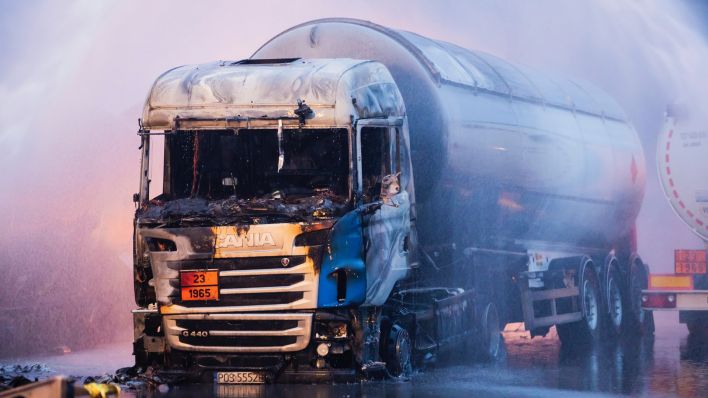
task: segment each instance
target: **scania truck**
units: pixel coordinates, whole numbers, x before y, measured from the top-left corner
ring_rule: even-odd
[[[555,325],[563,344],[580,346],[625,333],[640,333],[644,324],[639,292],[647,286],[647,269],[636,252],[634,223],[644,194],[645,168],[639,137],[616,102],[594,86],[543,74],[484,53],[360,20],[326,19],[304,23],[277,35],[247,59],[176,67],[159,76],[149,91],[139,128],[142,156],[134,235],[135,323],[134,355],[138,366],[160,365],[163,369],[221,383],[254,383],[309,380],[344,380],[381,375],[400,376],[454,353],[494,361],[504,352],[500,330],[509,322],[523,322],[533,335],[544,335]]]

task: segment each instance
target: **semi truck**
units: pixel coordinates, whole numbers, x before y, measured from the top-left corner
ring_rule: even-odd
[[[492,361],[503,355],[502,327],[509,322],[523,322],[532,335],[544,335],[555,325],[563,345],[586,346],[620,336],[646,331],[640,295],[648,282],[648,270],[636,251],[635,220],[644,195],[645,161],[638,135],[617,103],[596,87],[546,75],[486,54],[358,19],[321,19],[298,25],[274,37],[247,59],[176,67],[159,76],[149,91],[139,127],[142,155],[134,237],[135,282],[134,351],[137,366],[157,365],[169,371],[222,383],[337,380],[385,376],[398,377],[454,354]]]
[[[675,213],[703,242],[703,247],[690,249],[678,249],[674,251],[674,274],[650,274],[649,287],[642,294],[643,307],[648,310],[657,311],[679,311],[679,322],[687,325],[691,337],[702,339],[708,336],[708,275],[706,271],[706,259],[708,252],[708,131],[706,131],[704,114],[688,107],[685,103],[678,102],[667,107],[664,124],[657,143],[657,171],[664,194]]]

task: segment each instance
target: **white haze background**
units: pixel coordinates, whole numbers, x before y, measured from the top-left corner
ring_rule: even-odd
[[[224,59],[246,58],[269,38],[295,24],[320,17],[356,17],[494,54],[513,62],[590,81],[614,96],[628,113],[642,139],[647,159],[647,185],[645,202],[638,223],[639,250],[654,272],[671,272],[674,248],[699,248],[703,246],[674,215],[663,196],[655,172],[655,145],[666,104],[679,96],[692,99],[695,105],[708,90],[708,48],[700,30],[706,16],[694,15],[700,7],[688,8],[676,1],[444,1],[269,1],[247,2],[217,1],[0,1],[0,287],[0,332],[9,337],[15,350],[48,349],[60,344],[85,345],[117,338],[129,338],[131,330],[128,311],[132,306],[131,258],[132,196],[138,185],[137,119],[149,86],[161,72],[178,65]],[[41,345],[23,337],[30,330],[48,332]],[[89,337],[78,337],[70,331],[79,328]],[[7,347],[0,349],[0,356],[14,351]]]

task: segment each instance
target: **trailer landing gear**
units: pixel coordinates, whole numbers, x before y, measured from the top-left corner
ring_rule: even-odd
[[[696,341],[704,342],[708,342],[708,311],[679,311],[679,323],[685,323],[689,332],[689,338],[690,338]]]

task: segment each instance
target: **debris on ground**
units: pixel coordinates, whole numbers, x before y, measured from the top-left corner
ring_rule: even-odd
[[[17,376],[10,378],[5,378],[4,376],[0,376],[0,392],[5,390],[22,386],[28,384],[32,383],[33,381],[29,379],[24,376],[20,375],[21,376]]]
[[[0,376],[10,374],[20,374],[49,372],[53,371],[45,364],[35,363],[37,364],[19,365],[7,365],[0,367]]]
[[[8,389],[22,386],[48,377],[48,373],[54,372],[44,364],[36,363],[35,364],[19,365],[6,365],[0,366],[0,391],[4,391]]]
[[[178,376],[160,374],[158,369],[151,367],[145,369],[138,367],[119,368],[114,374],[108,374],[81,377],[71,376],[65,377],[68,382],[76,386],[83,386],[88,391],[101,391],[109,386],[114,385],[122,390],[135,391],[157,391],[164,394],[169,391],[170,385],[180,383],[183,379]],[[8,365],[0,366],[0,392],[51,378],[55,372],[44,364],[37,363],[24,365]]]

